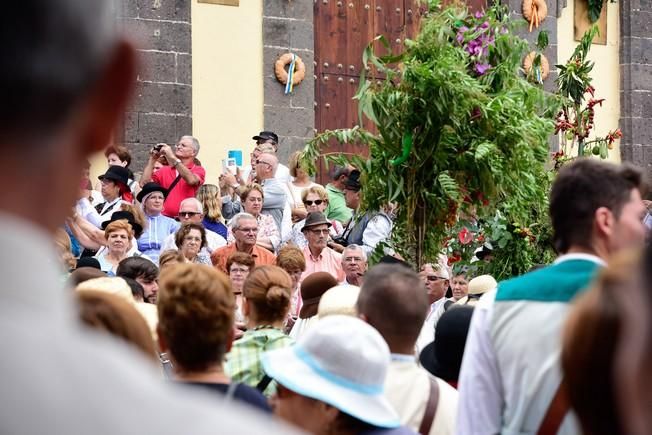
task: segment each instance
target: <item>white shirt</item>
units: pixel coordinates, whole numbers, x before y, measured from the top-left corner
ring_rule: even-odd
[[[113,213],[120,210],[121,205],[123,202],[118,196],[114,201],[105,204],[99,213],[97,211],[91,204],[88,198],[81,198],[77,204],[77,213],[98,228],[101,228],[102,223],[110,220]]]
[[[434,341],[435,326],[444,311],[444,305],[448,299],[448,298],[443,297],[431,304],[429,312],[425,320],[416,343],[417,356],[429,344]]]
[[[377,215],[369,221],[363,233],[363,243],[362,248],[368,258],[370,258],[378,243],[389,239],[393,225],[390,219],[385,216]],[[393,250],[389,249],[385,249],[385,254],[389,255],[393,254]]]
[[[207,244],[200,252],[211,254],[215,250],[221,247],[226,246],[227,242],[222,236],[214,232],[209,230],[205,230],[207,242]],[[165,240],[161,249],[161,253],[165,251],[170,249],[175,250],[179,249],[176,244],[175,240],[176,232],[175,233],[168,235]]]
[[[392,354],[392,360],[389,366],[385,383],[385,396],[400,416],[400,420],[402,424],[418,432],[424,416],[430,392],[430,379],[432,375],[417,365],[415,357],[411,355],[402,355]],[[455,431],[455,418],[457,413],[458,393],[454,388],[444,381],[435,377],[439,390],[439,399],[437,408],[429,435],[453,435]]]
[[[2,248],[0,300],[0,341],[3,355],[0,359],[0,383],[2,390],[0,401],[0,434],[92,434],[97,435],[130,434],[215,434],[218,427],[220,433],[269,433],[271,428],[276,433],[287,433],[287,428],[279,429],[276,423],[250,410],[218,400],[212,395],[163,382],[155,365],[144,360],[138,351],[107,335],[86,330],[78,322],[70,290],[63,288],[56,254],[51,241],[52,237],[40,228],[9,215],[0,213],[0,244]]]

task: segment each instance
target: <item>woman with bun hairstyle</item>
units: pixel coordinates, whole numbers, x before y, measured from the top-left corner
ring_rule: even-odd
[[[291,303],[292,281],[289,275],[282,269],[276,266],[261,266],[254,269],[247,278],[243,287],[243,313],[247,319],[247,330],[239,340],[235,341],[231,350],[227,357],[226,372],[233,381],[244,383],[252,387],[256,387],[267,396],[275,393],[275,385],[271,385],[262,368],[261,355],[268,350],[283,348],[292,344],[293,340],[283,332],[284,324]]]

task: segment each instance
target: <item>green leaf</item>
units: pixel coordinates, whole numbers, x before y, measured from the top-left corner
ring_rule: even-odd
[[[448,171],[444,171],[438,175],[437,179],[442,190],[448,198],[454,200],[458,200],[459,196],[459,188],[457,182],[449,175]]]

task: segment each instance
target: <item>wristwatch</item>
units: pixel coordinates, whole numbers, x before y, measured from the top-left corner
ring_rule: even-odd
[[[173,167],[175,167],[182,162],[181,161],[180,159],[176,159],[174,163],[173,162]]]

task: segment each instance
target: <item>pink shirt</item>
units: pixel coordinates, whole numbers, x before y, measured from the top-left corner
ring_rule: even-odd
[[[174,188],[168,195],[165,200],[162,214],[175,219],[178,215],[180,204],[184,199],[196,196],[196,192],[205,180],[205,168],[194,164],[188,168],[191,172],[199,177],[200,181],[198,185],[194,186],[189,186],[182,177]],[[171,166],[164,166],[152,175],[152,180],[167,189],[173,182],[176,178],[178,174],[177,170]]]
[[[306,268],[301,277],[300,282],[301,282],[309,275],[316,272],[328,272],[339,282],[343,281],[345,277],[341,262],[341,254],[338,253],[330,248],[326,247],[316,259],[311,253],[307,245],[303,250],[306,264]]]

